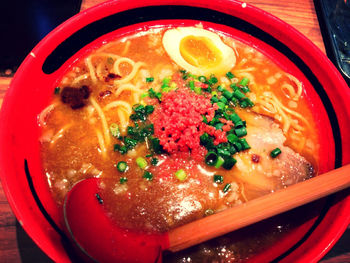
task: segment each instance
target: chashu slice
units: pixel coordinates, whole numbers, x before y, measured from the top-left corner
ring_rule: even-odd
[[[249,151],[238,154],[236,158],[237,160],[235,176],[249,185],[261,190],[271,191],[283,188],[289,185],[308,179],[314,175],[314,169],[310,162],[287,146],[284,146],[286,139],[282,131],[272,118],[254,113],[239,114],[247,121],[247,136],[245,137],[251,148]],[[277,147],[283,152],[275,158],[270,157],[270,152]]]

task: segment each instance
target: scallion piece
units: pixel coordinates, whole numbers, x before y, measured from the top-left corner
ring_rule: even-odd
[[[146,80],[147,83],[153,82],[154,81],[154,77],[147,77]]]
[[[187,178],[187,174],[186,173],[183,169],[179,169],[179,170],[175,172],[175,175],[178,180],[183,181]]]
[[[128,166],[126,162],[122,161],[118,162],[117,166],[117,170],[120,172],[125,172],[128,168]]]
[[[219,148],[218,147],[217,152],[219,156],[227,157],[231,155],[228,149],[225,149]]]
[[[246,93],[250,91],[250,89],[246,86],[242,86],[241,89],[242,92]]]
[[[112,123],[109,128],[110,131],[113,137],[119,137],[120,135],[120,133],[118,125],[116,123]]]
[[[142,157],[137,157],[136,159],[136,163],[141,169],[145,169],[148,165],[147,160]]]
[[[224,103],[220,101],[218,102],[217,103],[218,107],[220,108],[218,109],[224,110],[225,108],[225,103]]]
[[[195,88],[194,86],[194,92],[197,94],[201,94],[202,90],[201,88],[196,86]]]
[[[215,124],[215,129],[218,130],[222,130],[222,128],[224,125],[224,123],[220,123],[222,122]]]
[[[239,137],[241,137],[247,135],[247,131],[245,127],[241,127],[239,128],[235,128],[235,134]]]
[[[238,160],[234,159],[231,155],[230,157],[226,157],[224,160],[224,162],[222,166],[224,169],[229,170],[234,166],[237,161]]]
[[[222,93],[223,96],[228,100],[230,100],[233,96],[233,94],[229,91],[225,89]]]
[[[189,80],[189,85],[191,90],[194,90],[195,86],[195,84],[193,80],[191,80],[190,82]]]
[[[242,145],[243,150],[246,150],[251,148],[247,141],[245,140],[247,139],[242,138],[244,139],[241,139],[239,140],[241,145]]]
[[[276,158],[278,155],[282,153],[282,152],[279,148],[275,148],[275,149],[271,151],[270,155],[272,158]]]
[[[230,72],[227,72],[226,75],[226,77],[230,79],[234,78],[234,74]]]
[[[224,161],[224,159],[220,156],[219,156],[214,166],[214,167],[218,169],[223,165]]]
[[[128,150],[126,146],[117,144],[115,144],[114,147],[114,151],[118,151],[122,154],[126,154]]]
[[[218,156],[215,152],[211,151],[210,151],[206,154],[205,159],[205,161],[207,165],[212,166],[214,166],[216,164],[218,157]]]
[[[223,92],[224,88],[225,87],[219,86],[218,85],[217,89],[219,92]]]
[[[218,79],[213,75],[211,75],[209,80],[208,81],[210,85],[216,84],[218,81]]]
[[[211,103],[215,103],[219,102],[219,98],[218,100],[217,96],[212,96],[211,101]]]
[[[233,143],[237,141],[238,139],[238,137],[234,134],[228,134],[227,136],[227,140],[231,143]]]
[[[154,158],[151,159],[151,163],[154,167],[155,166],[158,164],[158,159],[154,157]]]
[[[198,80],[203,83],[207,82],[207,80],[205,76],[200,76],[199,75]]]
[[[151,181],[153,178],[153,174],[151,172],[147,171],[145,171],[143,175],[143,178],[149,181]]]
[[[237,89],[237,91],[236,89],[233,93],[233,96],[239,100],[241,100],[245,98],[245,94],[241,92],[241,91]]]
[[[153,113],[154,109],[154,106],[152,105],[146,105],[145,108],[145,113],[148,115],[152,113]]]
[[[129,180],[125,177],[121,177],[119,181],[121,185],[122,184],[123,184],[127,182]]]
[[[223,176],[221,175],[214,175],[214,177],[213,178],[215,183],[222,184],[224,180]]]
[[[230,190],[231,186],[231,184],[229,183],[225,185],[223,189],[223,192],[226,193]]]
[[[225,104],[229,103],[228,102],[227,98],[223,96],[218,100],[221,102]]]
[[[229,116],[231,117],[229,117],[232,122],[236,125],[237,122],[241,121],[241,119],[238,114],[234,113]]]
[[[249,79],[249,78],[244,77],[239,83],[239,85],[243,86],[247,86],[248,85],[250,80]]]

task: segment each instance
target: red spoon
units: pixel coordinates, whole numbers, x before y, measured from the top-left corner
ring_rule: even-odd
[[[98,179],[94,178],[84,180],[75,185],[67,195],[64,206],[64,213],[66,224],[72,238],[85,253],[98,262],[161,262],[162,250],[177,251],[184,249],[207,240],[243,227],[302,205],[343,189],[350,187],[350,164],[289,187],[255,199],[243,204],[173,229],[166,233],[157,235],[150,235],[132,232],[121,228],[111,221],[103,207],[102,200],[98,198]]]
[[[86,253],[89,257],[98,262],[140,262],[144,263],[153,262],[161,262],[161,254],[164,247],[168,247],[167,235],[152,235],[132,232],[120,228],[113,222],[109,218],[103,207],[103,201],[98,198],[99,186],[99,180],[95,178],[90,178],[77,183],[69,192],[66,197],[64,204],[64,217],[67,228],[72,238],[82,251]]]

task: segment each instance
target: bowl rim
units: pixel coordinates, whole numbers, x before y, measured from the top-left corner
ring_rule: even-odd
[[[321,75],[322,83],[336,83],[340,85],[337,89],[327,88],[326,92],[340,119],[345,120],[349,119],[350,113],[350,107],[345,104],[346,99],[350,99],[350,93],[345,82],[333,65],[328,59],[313,43],[300,33],[289,25],[279,19],[268,13],[250,5],[234,0],[221,0],[214,3],[204,0],[180,0],[176,1],[168,0],[164,1],[160,0],[145,0],[141,2],[122,0],[117,1],[108,1],[86,10],[78,14],[65,22],[54,30],[38,44],[23,62],[15,76],[5,97],[1,114],[1,119],[5,120],[6,109],[11,105],[7,102],[11,96],[12,91],[20,82],[20,75],[26,74],[26,68],[33,63],[43,63],[45,59],[55,47],[65,39],[75,32],[88,24],[110,15],[126,10],[140,7],[160,5],[182,5],[187,6],[202,7],[215,10],[232,15],[237,15],[237,8],[239,8],[239,15],[244,16],[244,20],[251,22],[256,26],[264,30],[277,30],[271,34],[275,37],[280,37],[280,32],[289,32],[289,35],[283,35],[283,42],[299,56],[309,54],[308,63],[309,67],[315,69],[315,75],[319,76],[323,72],[330,71],[328,76]],[[321,239],[317,239],[317,244],[308,255],[303,255],[303,251],[297,249],[294,254],[306,260],[314,261],[320,259],[331,247],[339,238],[350,221],[350,215],[345,214],[345,210],[350,208],[350,198],[348,197],[335,204],[330,212],[335,215],[340,212],[343,220],[339,219],[335,220],[335,225],[329,232],[329,225],[327,234]],[[7,183],[5,173],[1,171],[1,179],[5,193],[16,216],[20,222],[26,222],[16,205],[15,196],[13,196]],[[55,260],[60,258],[53,248],[48,248],[43,239],[39,236],[26,223],[24,227],[27,232],[34,240],[49,256]],[[350,145],[350,139],[345,137],[349,132],[350,128],[340,122],[343,145]],[[342,165],[350,162],[350,153],[346,152],[341,161]],[[323,59],[321,64],[317,63],[318,59]],[[327,228],[321,224],[320,228],[325,229]],[[5,160],[1,156],[0,161]],[[4,134],[0,133],[3,139]],[[51,74],[54,78],[55,73]],[[44,74],[41,75],[46,78]],[[333,77],[331,80],[329,76]]]

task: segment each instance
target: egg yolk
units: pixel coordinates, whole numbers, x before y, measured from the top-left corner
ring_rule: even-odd
[[[188,63],[194,66],[199,67],[205,67],[209,68],[214,67],[221,63],[222,59],[222,54],[220,50],[215,46],[211,39],[206,37],[196,36],[186,36],[181,40],[180,45],[180,52],[184,60]]]

